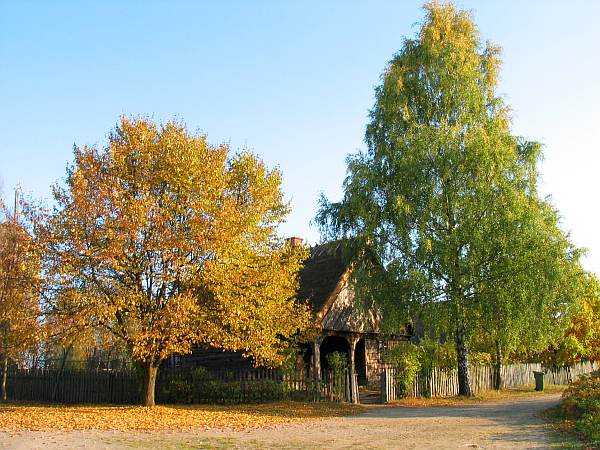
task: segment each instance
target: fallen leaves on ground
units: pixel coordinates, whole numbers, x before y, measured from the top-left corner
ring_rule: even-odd
[[[221,406],[217,405],[176,405],[148,407],[137,406],[63,405],[9,404],[0,404],[0,430],[7,431],[29,430],[33,431],[52,430],[138,430],[143,431],[204,429],[217,428],[243,429],[265,427],[285,423],[308,421],[354,414],[364,410],[359,405],[322,403],[278,402],[270,404]]]

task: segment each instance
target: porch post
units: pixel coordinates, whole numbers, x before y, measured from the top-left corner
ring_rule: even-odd
[[[358,343],[358,339],[354,334],[350,339],[350,371],[349,369],[350,377],[350,381],[351,399],[352,403],[359,403],[358,394],[358,386],[356,385],[355,366],[355,348],[357,341]]]
[[[320,353],[320,346],[322,342],[323,338],[319,337],[314,341],[312,342],[313,358],[313,373],[315,382],[319,382],[321,379]]]
[[[314,401],[319,401],[321,394],[321,389],[319,385],[321,381],[321,342],[323,342],[323,337],[319,337],[311,343],[313,354],[312,367],[313,365],[313,374],[315,386],[314,397]]]

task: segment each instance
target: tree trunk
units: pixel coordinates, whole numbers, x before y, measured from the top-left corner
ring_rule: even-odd
[[[470,385],[469,362],[469,358],[464,327],[461,326],[457,329],[455,339],[458,367],[458,375],[459,395],[464,396],[473,396]]]
[[[1,388],[1,392],[2,400],[5,401],[7,400],[7,379],[8,363],[8,359],[7,355],[3,355],[2,358],[2,371]]]
[[[146,381],[146,390],[144,402],[144,406],[155,406],[155,387],[157,374],[158,370],[158,366],[151,362],[147,364]]]
[[[496,390],[500,390],[502,386],[501,370],[502,366],[502,349],[499,341],[495,341],[495,348],[496,352],[494,364],[493,383],[493,388]]]

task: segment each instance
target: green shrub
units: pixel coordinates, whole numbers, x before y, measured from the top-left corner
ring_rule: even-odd
[[[338,373],[343,370],[348,366],[347,355],[341,352],[333,352],[326,355],[326,359],[329,366],[332,369],[334,373]]]
[[[418,346],[408,343],[401,343],[389,349],[384,353],[384,360],[389,364],[393,365],[396,369],[396,380],[398,388],[398,394],[402,396],[406,396],[413,384],[415,378],[422,366],[422,348]]]
[[[284,398],[284,388],[283,383],[272,380],[263,380],[258,383],[257,387],[252,387],[251,392],[255,392],[258,397],[256,401],[269,401],[280,400]]]
[[[584,435],[588,439],[592,441],[596,445],[600,444],[600,412],[594,412],[596,413],[584,414],[576,423],[576,427],[577,431]]]
[[[563,394],[561,406],[562,413],[567,417],[575,420],[575,428],[584,436],[595,444],[600,444],[600,371],[596,371],[588,376],[583,376],[577,381],[571,384]]]
[[[326,361],[331,369],[330,390],[330,401],[345,401],[345,379],[348,363],[347,354],[340,352],[333,352],[326,355]]]
[[[428,365],[424,365],[424,368],[428,368],[429,370],[434,367],[440,369],[446,370],[453,369],[457,366],[457,356],[454,342],[448,341],[442,344],[436,341],[429,339],[423,339],[420,344],[427,354],[426,358],[431,361]]]
[[[203,368],[198,368],[190,371],[170,371],[166,370],[161,374],[157,384],[157,400],[161,403],[232,403],[261,402],[285,399],[285,391],[283,383],[279,381],[264,379],[236,380],[233,373],[224,373],[220,379],[211,374]]]
[[[159,388],[157,394],[157,398],[160,402],[167,403],[193,403],[193,386],[191,382],[184,378],[178,377],[176,378],[169,378],[164,382],[158,384]]]
[[[206,379],[203,383],[196,385],[196,393],[200,402],[215,402],[220,400],[223,389],[223,382],[219,380],[215,379]]]

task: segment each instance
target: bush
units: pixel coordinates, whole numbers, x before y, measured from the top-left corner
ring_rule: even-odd
[[[333,371],[334,373],[338,373],[346,368],[348,365],[347,357],[345,353],[341,352],[333,352],[326,355],[326,360],[329,366]]]
[[[260,402],[278,400],[285,398],[285,391],[283,383],[273,380],[263,379],[235,380],[232,374],[225,373],[221,378],[217,378],[203,368],[198,368],[193,370],[167,370],[160,372],[157,382],[157,400],[161,403],[231,403]]]
[[[597,371],[587,376],[583,376],[577,381],[571,384],[563,394],[561,409],[562,413],[568,418],[575,420],[575,428],[584,436],[595,444],[600,444],[600,371]]]
[[[597,413],[585,414],[576,422],[576,427],[577,431],[584,435],[588,439],[592,441],[596,445],[600,445],[600,413],[596,412]]]
[[[164,395],[170,399],[174,403],[192,403],[193,399],[193,386],[188,380],[182,379],[172,379],[167,386]]]
[[[402,396],[406,396],[413,384],[415,378],[422,366],[422,347],[417,346],[409,343],[401,343],[387,350],[384,355],[385,361],[396,368],[396,378],[398,389],[398,394]]]
[[[343,401],[345,398],[345,377],[348,364],[347,354],[340,352],[334,352],[326,355],[326,361],[331,369],[330,390],[330,401]]]
[[[457,358],[456,349],[454,343],[450,341],[440,344],[434,343],[434,347],[433,349],[434,355],[433,360],[434,358],[433,364],[436,368],[440,369],[449,370],[454,369],[457,365]]]

